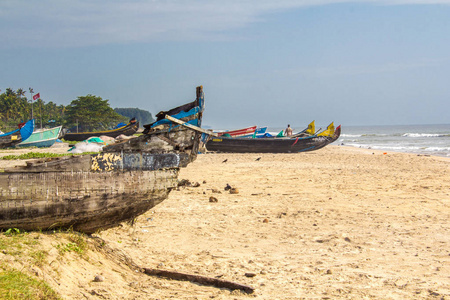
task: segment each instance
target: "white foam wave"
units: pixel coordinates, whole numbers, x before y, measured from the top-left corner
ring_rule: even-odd
[[[425,149],[426,151],[441,152],[450,152],[450,147],[426,147]]]
[[[365,137],[381,137],[379,136],[383,137],[388,136],[390,135],[388,134],[374,133],[372,134],[363,134],[360,136]]]
[[[363,135],[359,134],[342,134],[339,136],[344,137],[360,137]]]
[[[439,134],[423,133],[406,133],[401,136],[406,137],[415,137],[413,138],[422,137],[440,137],[447,136],[443,134]]]
[[[349,146],[359,148],[368,149],[381,150],[398,152],[417,153],[426,153],[446,156],[450,156],[450,147],[435,147],[437,146],[429,147],[412,146],[386,145],[382,145],[364,144],[347,142],[342,145]]]

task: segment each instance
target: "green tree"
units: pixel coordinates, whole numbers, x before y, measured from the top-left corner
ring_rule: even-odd
[[[25,92],[24,89],[20,88],[18,90],[17,88],[16,94],[20,97],[18,98],[23,98],[21,97],[25,96]]]
[[[116,113],[109,105],[108,100],[104,100],[100,97],[89,94],[86,96],[81,96],[71,102],[66,108],[65,117],[68,127],[72,127],[78,124],[78,129],[81,131],[95,131],[109,129],[119,122],[126,122],[128,119]]]
[[[17,128],[17,124],[27,120],[29,118],[26,114],[27,109],[28,105],[26,98],[22,98],[22,94],[20,88],[16,93],[12,88],[7,88],[5,93],[0,94],[0,125],[3,131],[6,132]]]
[[[50,102],[44,105],[43,107],[42,114],[43,124],[48,124],[48,125],[52,124],[57,125],[65,124],[64,113],[65,115],[65,106],[63,105],[56,105],[54,102],[50,101]],[[49,126],[52,127],[53,125]]]

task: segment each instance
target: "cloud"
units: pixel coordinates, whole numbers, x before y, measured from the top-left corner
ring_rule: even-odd
[[[71,47],[134,42],[200,40],[216,40],[234,38],[233,31],[257,22],[264,22],[265,15],[303,7],[342,3],[366,3],[390,5],[421,4],[450,4],[450,0],[364,0],[360,1],[338,0],[244,0],[145,0],[130,1],[120,0],[100,0],[96,1],[84,0],[3,0],[0,4],[0,37],[3,47],[19,47],[32,45],[36,47]]]

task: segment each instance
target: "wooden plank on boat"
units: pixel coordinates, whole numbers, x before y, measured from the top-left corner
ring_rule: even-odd
[[[32,161],[27,161],[26,166],[18,166],[14,168],[6,169],[5,168],[5,172],[17,173],[18,172],[29,172],[33,173],[50,172],[78,171],[88,171],[90,168],[91,155],[78,155],[76,156],[70,156],[55,158],[44,159],[40,159]]]
[[[218,136],[217,134],[194,125],[187,123],[168,115],[166,115],[165,118],[173,122],[197,131],[213,136]]]

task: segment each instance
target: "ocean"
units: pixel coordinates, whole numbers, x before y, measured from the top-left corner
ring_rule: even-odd
[[[342,129],[340,138],[332,144],[349,146],[361,148],[410,153],[450,157],[450,124],[442,125],[407,125],[385,126],[348,126],[342,125]],[[269,128],[267,130],[271,133],[276,133],[285,128]],[[304,128],[294,128],[294,132],[302,131]],[[317,130],[319,127],[326,128],[326,126],[316,126]]]

